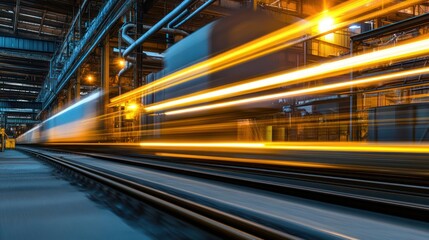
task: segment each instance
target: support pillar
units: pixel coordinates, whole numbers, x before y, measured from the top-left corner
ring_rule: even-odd
[[[356,141],[358,140],[358,136],[357,119],[356,117],[357,113],[357,96],[355,92],[355,87],[351,85],[350,89],[350,93],[349,100],[350,98],[349,113],[349,141]],[[350,55],[353,56],[354,49],[354,45],[353,41],[351,41],[350,46]],[[352,81],[354,77],[353,73],[353,69],[352,68],[350,75],[350,81]]]
[[[72,94],[73,88],[72,90],[73,84],[71,83],[69,83],[69,85],[67,89],[67,104],[65,105],[70,106],[72,102]]]
[[[102,49],[101,60],[101,82],[102,94],[102,98],[100,102],[101,105],[100,108],[102,112],[99,114],[104,115],[108,114],[108,110],[109,110],[106,105],[108,104],[110,100],[109,96],[110,90],[109,86],[110,82],[110,46],[109,37],[107,34],[104,45]],[[111,123],[110,125],[111,119],[109,118],[105,118],[102,128],[108,132],[111,125]]]
[[[135,71],[135,86],[136,88],[146,84],[144,81],[145,79],[143,73],[143,48],[141,44],[136,50],[136,61],[134,69]],[[136,32],[137,36],[143,35],[144,31],[143,27],[144,13],[144,1],[136,1]],[[137,116],[137,120],[133,120],[133,130],[138,134],[133,134],[134,140],[136,141],[140,141],[140,135],[142,123],[146,120],[141,119],[145,117],[138,113]],[[137,99],[137,103],[139,106],[142,102],[142,99]]]
[[[0,141],[1,145],[0,150],[2,152],[4,152],[5,148],[5,130],[4,128],[0,128],[0,139],[1,143]]]
[[[76,102],[80,100],[80,96],[81,80],[81,69],[78,69],[77,72],[76,80],[75,91],[75,100]]]

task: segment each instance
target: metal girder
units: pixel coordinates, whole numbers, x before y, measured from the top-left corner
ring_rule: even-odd
[[[45,74],[35,73],[30,73],[32,74],[27,73],[17,72],[16,71],[2,70],[0,69],[0,74],[2,74],[12,76],[20,76],[27,77],[29,76],[38,77],[42,78],[46,76]]]
[[[39,102],[27,102],[9,101],[0,101],[0,108],[14,108],[29,109],[33,109],[40,110],[42,106],[43,105]]]
[[[16,32],[19,19],[20,5],[20,0],[16,0],[15,12],[13,25],[13,33],[15,34]]]
[[[29,91],[38,92],[40,91],[40,87],[25,86],[19,85],[2,84],[1,86],[0,84],[0,90],[8,91],[9,90],[19,90],[19,92],[27,92]]]
[[[19,116],[35,117],[37,113],[37,112],[32,109],[4,109],[4,112],[0,107],[0,114],[1,114],[14,117],[15,116],[21,117]]]
[[[33,32],[29,31],[25,29],[18,29],[16,34],[23,38],[35,40],[48,41],[52,42],[60,40],[60,38],[59,36],[49,35],[43,33],[40,35],[38,35]],[[0,34],[6,36],[14,37],[13,33],[13,29],[2,26],[0,26]]]
[[[5,91],[1,91],[0,89],[0,101],[5,100],[15,99],[18,100],[18,99],[23,100],[27,100],[32,101],[36,99],[37,95],[38,94],[27,93],[19,92]]]
[[[56,47],[54,42],[48,41],[36,40],[30,39],[26,39],[14,37],[0,36],[0,48],[12,49],[38,52],[42,52],[53,53]]]
[[[123,16],[131,7],[133,0],[129,0],[125,1],[107,1],[100,11],[97,17],[93,20],[91,25],[87,30],[87,31],[77,43],[75,48],[72,54],[65,62],[60,73],[56,78],[57,83],[52,92],[42,89],[37,99],[39,101],[43,101],[43,109],[47,108],[75,73],[76,71],[93,50],[99,43],[121,16]],[[48,78],[45,83],[49,86],[50,80]]]
[[[6,121],[8,125],[11,124],[37,124],[41,122],[42,121],[29,119],[12,118],[7,118],[7,120]]]
[[[14,57],[19,58],[35,60],[44,61],[49,61],[51,60],[51,56],[50,56],[43,54],[28,53],[15,51],[12,50],[0,49],[0,56]]]
[[[43,27],[46,16],[47,11],[45,10],[44,9],[43,13],[39,29],[39,34],[40,36]]]
[[[404,31],[409,29],[416,28],[422,25],[427,25],[429,21],[429,13],[426,13],[421,15],[388,25],[369,31],[363,33],[358,35],[352,36],[351,39],[353,41],[361,41],[366,39],[375,37],[379,37],[383,35],[400,31]]]
[[[3,84],[10,84],[21,85],[30,87],[41,88],[41,82],[28,79],[18,78],[14,78],[0,77],[0,85]]]
[[[39,73],[41,72],[45,72],[49,69],[48,67],[44,68],[37,67],[23,66],[16,65],[14,64],[2,63],[1,62],[0,69],[7,70],[15,69],[20,70],[26,70]]]

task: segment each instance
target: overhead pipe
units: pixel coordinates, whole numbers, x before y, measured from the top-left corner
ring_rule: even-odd
[[[131,62],[126,61],[125,66],[124,68],[119,71],[118,76],[119,77],[120,77],[127,71],[132,68],[133,63]]]
[[[127,35],[127,31],[131,28],[135,28],[136,26],[135,24],[129,23],[130,24],[126,24],[122,29],[122,35],[121,33],[122,38],[127,44],[131,45],[136,41]],[[158,31],[164,33],[180,35],[184,36],[188,36],[190,34],[185,31],[178,29],[164,28],[162,28]],[[154,26],[147,25],[143,25],[143,29],[145,30],[149,30]]]
[[[185,31],[178,29],[167,28],[169,27],[165,28],[161,28],[159,31],[159,32],[164,33],[173,34],[178,35],[187,36],[190,34]],[[148,25],[143,25],[143,29],[148,30],[153,27]]]
[[[133,63],[131,62],[136,59],[129,56],[132,51],[139,46],[150,36],[155,33],[159,31],[166,33],[175,34],[179,34],[185,36],[189,34],[183,30],[164,28],[162,27],[172,20],[178,19],[177,15],[183,16],[186,11],[188,6],[192,4],[195,0],[185,0],[177,7],[166,16],[153,26],[143,25],[143,29],[147,30],[139,39],[135,40],[128,36],[126,32],[127,32],[129,28],[137,27],[135,24],[128,24],[123,27],[122,32],[122,39],[130,45],[121,55],[126,59],[127,59],[125,67],[119,71],[118,76],[119,77],[121,76],[132,67]]]
[[[130,45],[134,43],[136,41],[127,35],[127,31],[131,28],[135,28],[137,26],[134,24],[130,23],[125,25],[122,29],[122,33],[121,34],[122,38],[126,43]],[[136,61],[136,57],[130,55],[125,57],[126,63],[125,62],[125,67],[119,71],[118,76],[119,77],[120,77],[127,71],[132,68],[132,67]],[[175,34],[180,34],[187,35],[187,33],[181,30],[171,31],[168,29],[162,28],[161,30],[177,33]],[[153,26],[143,25],[144,30],[145,29],[149,29]],[[153,62],[155,62],[159,63],[159,60],[155,59],[149,59]]]
[[[190,12],[188,8],[185,10],[175,18],[171,21],[168,23],[167,28],[172,28],[173,25],[179,21],[186,15]]]
[[[122,29],[122,35],[121,35],[123,40],[128,44],[130,45],[134,43],[136,41],[133,39],[129,36],[127,34],[128,29],[133,28],[137,27],[136,26],[135,24],[129,23],[130,24],[126,24]]]
[[[192,18],[197,14],[199,13],[215,1],[216,0],[207,0],[206,2],[199,7],[188,16],[184,19],[178,23],[173,26],[174,29],[179,27]]]
[[[181,4],[174,9],[172,11],[159,21],[151,28],[146,32],[132,44],[123,52],[123,57],[130,55],[133,50],[139,46],[145,41],[146,41],[148,37],[157,32],[161,29],[166,25],[178,15],[183,12],[186,8],[192,4],[195,0],[184,0]]]

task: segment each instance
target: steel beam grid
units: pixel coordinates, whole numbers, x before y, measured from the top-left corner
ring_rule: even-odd
[[[42,103],[38,102],[29,102],[11,101],[0,101],[0,108],[14,108],[29,109],[33,109],[40,110],[42,107]]]
[[[28,51],[53,53],[55,48],[55,43],[50,41],[46,41],[29,39],[25,39],[16,37],[0,36],[0,48],[9,49],[24,50]]]
[[[47,55],[43,54],[39,54],[23,52],[10,50],[2,49],[0,49],[0,56],[11,57],[26,59],[42,61],[50,61],[51,59],[51,57]]]
[[[134,0],[120,1],[116,1],[108,1],[101,10],[97,17],[93,20],[91,25],[86,33],[79,41],[76,45],[72,54],[69,58],[65,60],[64,66],[57,78],[51,78],[47,77],[44,84],[46,86],[52,86],[49,88],[42,88],[42,89],[37,99],[39,102],[43,102],[42,109],[46,109],[55,98],[61,90],[68,82],[78,68],[103,38],[118,19],[129,10]]]
[[[8,119],[6,121],[7,125],[14,124],[37,124],[41,122],[42,121],[30,119],[11,118],[6,118]]]

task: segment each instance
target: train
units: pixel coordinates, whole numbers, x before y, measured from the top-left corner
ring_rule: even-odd
[[[138,142],[142,140],[173,141],[342,141],[348,140],[350,103],[348,97],[329,99],[317,98],[312,102],[298,106],[299,99],[280,99],[246,103],[222,108],[191,112],[185,114],[169,115],[163,111],[130,113],[124,105],[114,107],[109,113],[110,121],[105,121],[102,100],[104,93],[100,90],[95,90],[80,101],[45,120],[17,138],[17,143],[92,142]],[[164,70],[146,75],[145,80],[147,84],[230,50],[277,30],[300,19],[292,17],[285,19],[279,19],[262,12],[245,11],[213,22],[186,37],[164,51]],[[206,70],[210,73],[147,95],[133,105],[136,109],[141,110],[137,106],[149,106],[190,95],[209,89],[214,89],[231,84],[297,68],[313,61],[310,54],[305,60],[306,46],[302,44],[275,52],[214,72]],[[375,114],[376,110],[370,110],[367,130],[364,134],[369,141],[403,141],[407,139],[390,135],[382,136],[378,132],[384,128],[378,123],[380,116]],[[413,141],[428,141],[429,134],[424,124],[419,122],[418,129],[410,131]],[[234,100],[282,91],[288,88],[283,86],[241,96],[229,98]],[[418,126],[407,118],[400,118],[402,125]],[[399,136],[403,135],[394,123],[389,131]],[[420,115],[427,119],[427,104],[422,104]],[[396,116],[382,121],[397,121],[400,117]],[[306,87],[305,83],[298,83],[291,87]],[[320,81],[330,81],[328,77]],[[109,98],[113,97],[111,92]],[[336,80],[341,78],[336,76]]]
[[[97,141],[97,132],[100,131],[100,125],[98,120],[100,105],[100,98],[102,94],[101,90],[96,90],[81,100],[48,118],[36,126],[17,137],[16,142],[20,144],[32,144],[58,142],[92,142]]]
[[[281,21],[261,12],[245,11],[235,15],[217,20],[196,31],[166,50],[164,54],[164,70],[146,76],[146,83],[151,82],[191,65],[211,57],[279,29],[289,23],[300,19],[295,18]],[[236,132],[237,120],[266,111],[275,112],[281,111],[281,105],[271,101],[258,104],[248,104],[235,109],[225,109],[220,112],[208,111],[196,114],[188,114],[177,117],[162,116],[162,112],[158,112],[141,116],[142,120],[136,121],[145,126],[135,126],[129,129],[146,129],[146,131],[139,131],[143,136],[136,137],[161,139],[196,138],[202,137],[219,140],[234,139],[238,138]],[[26,132],[17,138],[17,143],[82,142],[93,142],[106,141],[107,132],[96,118],[101,115],[100,99],[103,93],[98,90],[93,92],[75,104],[50,117],[35,127]],[[268,55],[180,84],[155,93],[142,99],[141,105],[148,105],[190,94],[206,89],[210,89],[231,83],[295,67],[297,59],[302,58],[302,53],[294,49],[290,49]],[[210,130],[204,126],[216,124],[220,121],[228,121],[232,127],[222,129],[218,128]],[[128,121],[116,118],[113,125],[117,128],[121,128]],[[200,128],[196,127],[194,122],[188,120],[205,118]],[[210,119],[213,114],[222,114],[222,119],[214,117]],[[110,141],[119,141],[114,136]],[[193,131],[186,130],[193,126]]]

